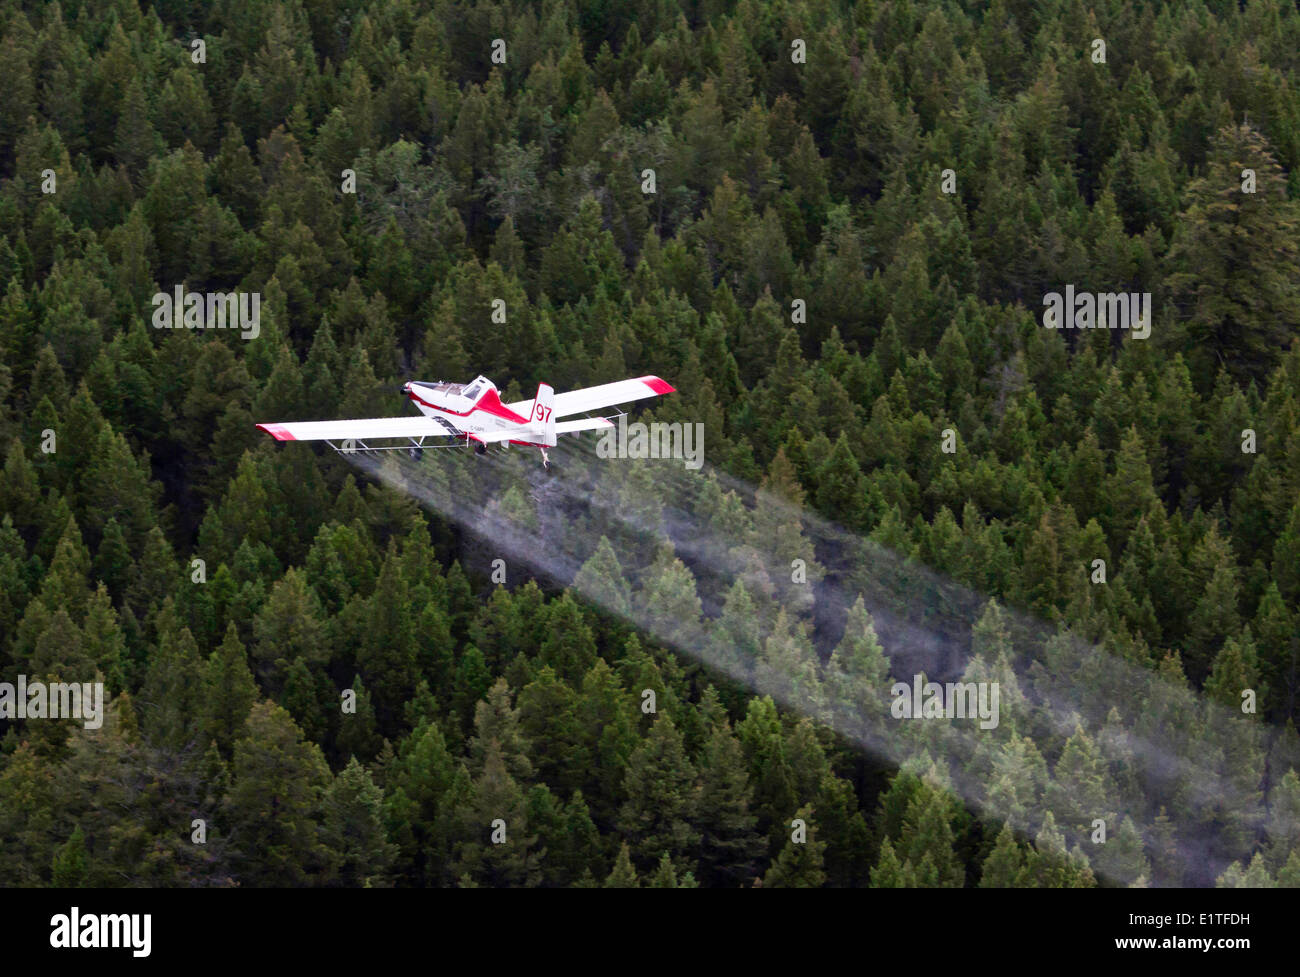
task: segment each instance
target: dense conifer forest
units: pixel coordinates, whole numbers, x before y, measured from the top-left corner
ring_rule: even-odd
[[[0,680],[103,681],[106,714],[96,730],[74,719],[0,718],[0,881],[11,886],[1075,887],[1300,885],[1300,72],[1300,12],[1290,0],[863,0],[473,0],[0,1]],[[705,469],[606,461],[592,480],[641,530],[669,524],[676,485],[693,478],[692,510],[746,570],[719,579],[670,532],[629,531],[596,507],[565,512],[594,543],[570,581],[534,574],[511,557],[506,584],[492,579],[493,543],[369,468],[310,444],[278,444],[254,427],[258,421],[377,417],[410,411],[398,389],[409,379],[466,381],[481,372],[517,401],[546,381],[563,390],[654,373],[678,390],[635,410],[640,420],[704,425]],[[907,749],[872,751],[855,716],[913,677],[901,611],[966,623],[950,674],[1000,679],[1005,720],[959,764],[928,731],[898,733]],[[174,291],[260,294],[259,333],[156,327],[154,295]],[[1077,291],[1150,295],[1149,332],[1045,327],[1046,295]],[[527,527],[549,498],[535,472],[500,496],[485,489],[471,456],[430,477]],[[1191,743],[1214,788],[1181,767],[1152,788],[1132,756],[1168,738]],[[1071,682],[1080,705],[1053,723],[1016,679]],[[890,554],[888,577],[824,547],[834,536]],[[1070,668],[1064,642],[1084,642],[1115,666]],[[1118,676],[1140,692],[1137,712],[1107,712]]]

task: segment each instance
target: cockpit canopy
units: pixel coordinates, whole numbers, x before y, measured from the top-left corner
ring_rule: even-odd
[[[463,391],[461,395],[471,400],[477,400],[479,396],[488,389],[496,389],[494,384],[484,376],[478,375]]]
[[[412,381],[410,386],[418,387],[435,394],[463,398],[475,403],[488,389],[496,390],[495,385],[485,377],[480,375],[468,384],[464,384],[439,381],[434,382],[422,381]]]

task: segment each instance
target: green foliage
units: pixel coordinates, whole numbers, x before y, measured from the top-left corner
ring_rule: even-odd
[[[1013,622],[1027,612],[1077,632],[1245,725],[1300,723],[1300,177],[1295,56],[1300,17],[1288,4],[1215,4],[1139,18],[1122,4],[1082,15],[1071,5],[897,3],[829,6],[549,4],[543,13],[513,0],[502,4],[198,5],[14,7],[0,26],[0,662],[9,673],[103,676],[111,719],[102,732],[0,721],[0,876],[17,885],[131,885],[964,886],[1179,885],[1183,786],[1144,813],[1101,810],[1130,775],[1119,722],[1047,731],[1034,723],[1015,670],[1053,669],[1063,644],[1027,648]],[[257,419],[388,414],[399,377],[465,378],[477,369],[523,391],[660,373],[681,389],[654,417],[706,425],[712,468],[705,518],[736,542],[734,579],[711,581],[657,533],[675,515],[646,469],[611,471],[600,492],[647,531],[635,540],[593,506],[584,526],[598,542],[564,592],[521,579],[488,590],[460,530],[324,455],[275,449],[252,426]],[[1004,737],[969,759],[980,823],[928,769],[880,770],[853,746],[887,710],[889,686],[906,659],[878,599],[883,580],[909,587],[926,567],[983,595],[963,680],[1001,682]],[[1205,829],[1229,860],[1221,886],[1297,886],[1300,876],[1290,732],[1272,756],[1254,748],[1213,758],[1234,788]],[[1153,294],[1152,337],[1042,329],[1041,296],[1065,287]],[[177,288],[261,294],[261,337],[151,327],[151,298]],[[822,520],[876,541],[903,566],[839,567],[812,550],[810,528]],[[1126,54],[1103,71],[1068,46],[1085,28]],[[498,21],[512,25],[507,66],[493,66],[483,39]],[[177,38],[207,36],[214,71],[193,71]],[[529,494],[511,489],[498,508],[540,528]],[[190,845],[177,830],[197,813],[210,821],[209,845]],[[1106,700],[1109,676],[1077,674],[1081,698]],[[784,56],[792,27],[808,28],[808,63]],[[802,563],[803,581],[754,555],[765,548]],[[1103,853],[1084,856],[1095,818],[1112,832]],[[683,657],[701,632],[716,675]],[[752,509],[728,488],[728,477],[763,487]],[[752,689],[811,705],[802,720]],[[844,590],[846,609],[819,604],[823,585]],[[809,822],[808,843],[788,842],[793,818]],[[629,611],[653,625],[649,636],[630,632]],[[927,590],[927,614],[951,610]]]

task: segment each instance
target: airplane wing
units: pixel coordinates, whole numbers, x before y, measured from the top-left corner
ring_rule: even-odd
[[[463,436],[451,423],[425,416],[415,417],[397,417],[308,422],[263,423],[255,425],[278,440],[284,441],[365,439],[376,438],[412,438],[446,436]]]
[[[643,377],[610,383],[557,394],[554,398],[554,411],[556,418],[604,408],[636,400],[675,392],[675,388],[660,378],[652,376]],[[534,404],[533,399],[507,405],[509,409],[525,417],[531,417]],[[564,433],[563,425],[557,425],[557,433]]]
[[[586,418],[577,420],[558,422],[555,426],[556,434],[572,433],[589,430],[611,428],[615,426],[612,422],[605,418]]]
[[[533,426],[526,426],[518,429],[468,435],[471,439],[484,443],[497,443],[507,441],[528,441],[530,437],[543,437],[541,430]],[[612,428],[616,425],[604,418],[584,418],[572,421],[557,422],[555,426],[555,434],[573,433],[589,430]]]

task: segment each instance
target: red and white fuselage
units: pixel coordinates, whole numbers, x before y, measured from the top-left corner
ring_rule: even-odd
[[[408,381],[402,390],[425,416],[446,421],[447,434],[460,434],[470,439],[486,443],[505,440],[510,443],[542,447],[555,446],[553,391],[547,384],[540,384],[534,401],[508,406],[502,402],[495,384],[482,375],[468,384],[440,382]],[[531,402],[530,414],[526,416],[512,409]]]

